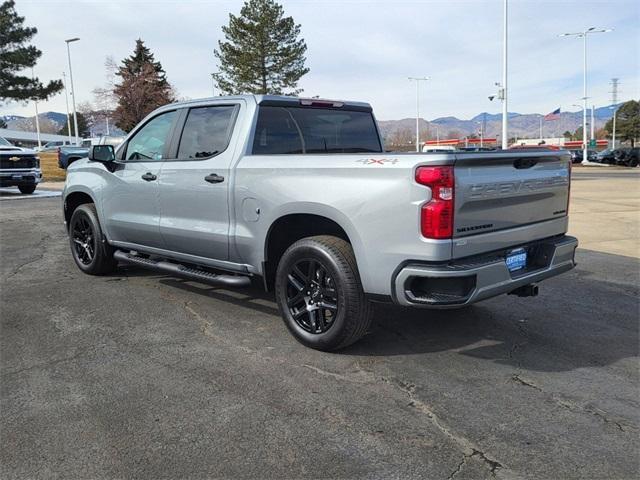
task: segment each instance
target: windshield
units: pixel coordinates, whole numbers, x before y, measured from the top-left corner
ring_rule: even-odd
[[[2,137],[0,137],[0,146],[13,146],[12,144]]]

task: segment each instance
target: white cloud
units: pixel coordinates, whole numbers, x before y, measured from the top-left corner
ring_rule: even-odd
[[[380,119],[394,119],[415,116],[415,88],[406,77],[428,75],[433,79],[422,87],[421,112],[429,119],[450,114],[466,119],[482,111],[498,112],[501,106],[486,99],[495,89],[493,83],[501,79],[502,1],[422,1],[292,0],[283,2],[287,13],[302,25],[302,33],[308,45],[308,64],[312,71],[300,82],[307,95],[371,101]],[[194,98],[211,96],[210,72],[215,71],[214,51],[230,12],[238,14],[242,1],[143,1],[75,2],[18,0],[16,7],[28,24],[39,28],[34,42],[44,53],[35,73],[42,79],[60,78],[67,65],[64,39],[77,35],[82,40],[72,45],[74,80],[78,101],[91,100],[91,89],[104,83],[104,57],[112,54],[118,61],[131,54],[136,37],[142,38],[165,68],[169,79],[183,96]],[[591,25],[614,28],[615,32],[589,37],[589,94],[596,105],[609,103],[609,78],[620,77],[623,99],[640,97],[640,40],[637,27],[640,22],[640,6],[634,1],[510,1],[510,111],[546,113],[560,106],[567,110],[582,97],[582,48],[579,39],[557,37],[560,32],[580,30]],[[59,95],[39,107],[41,111],[51,110],[65,112],[64,95]],[[2,107],[0,113],[32,114],[33,107],[14,104]]]

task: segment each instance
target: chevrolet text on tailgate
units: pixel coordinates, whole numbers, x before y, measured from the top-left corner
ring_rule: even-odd
[[[249,287],[252,278],[261,278],[265,288],[274,291],[285,324],[298,341],[317,350],[338,350],[360,339],[370,326],[372,301],[427,308],[456,308],[502,294],[536,296],[538,282],[573,268],[577,239],[567,236],[571,156],[563,151],[508,151],[469,153],[447,152],[405,154],[385,152],[370,105],[363,103],[270,96],[236,96],[177,103],[159,108],[140,123],[116,149],[109,145],[93,145],[88,157],[69,166],[64,193],[64,214],[74,261],[85,274],[102,275],[113,271],[118,263],[131,264],[223,287]]]

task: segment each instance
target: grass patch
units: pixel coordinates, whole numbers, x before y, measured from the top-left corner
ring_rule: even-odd
[[[44,181],[64,181],[66,178],[66,171],[58,167],[57,152],[44,152],[39,154],[41,167]]]

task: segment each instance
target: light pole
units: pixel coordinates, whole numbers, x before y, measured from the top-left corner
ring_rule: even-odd
[[[583,38],[583,158],[582,162],[587,162],[587,119],[587,43],[587,37],[589,34],[610,32],[613,29],[596,29],[595,27],[591,27],[583,32],[567,33],[560,34],[561,37],[574,36]]]
[[[508,138],[507,134],[508,124],[508,114],[507,91],[507,57],[508,51],[507,47],[508,37],[507,23],[508,17],[508,0],[504,0],[503,3],[503,70],[502,83],[500,87],[499,97],[501,98],[502,102],[502,149],[505,150],[508,148]]]
[[[34,99],[35,111],[36,115],[35,116],[36,129],[37,137],[38,147],[40,150],[42,146],[41,141],[40,129],[39,120],[38,103],[36,98],[34,96],[33,101]],[[32,72],[32,79],[36,79],[35,78],[33,67],[31,68]]]
[[[77,146],[79,143],[78,127],[74,88],[72,70],[71,64],[70,49],[69,44],[77,41],[81,39],[77,37],[65,40],[66,44],[67,44],[68,60],[70,75],[71,90],[73,113],[76,144]]]
[[[70,145],[72,143],[71,138],[71,133],[70,116],[69,111],[68,96],[68,92],[66,80],[66,72],[62,71],[63,78],[63,82],[65,93],[66,110],[67,116],[68,140],[69,138],[69,140]]]
[[[420,110],[419,105],[420,97],[419,99],[420,83],[422,81],[426,81],[430,80],[430,77],[408,77],[409,81],[416,81],[416,106],[417,110],[416,117],[416,152],[420,152],[420,143],[419,124]]]

